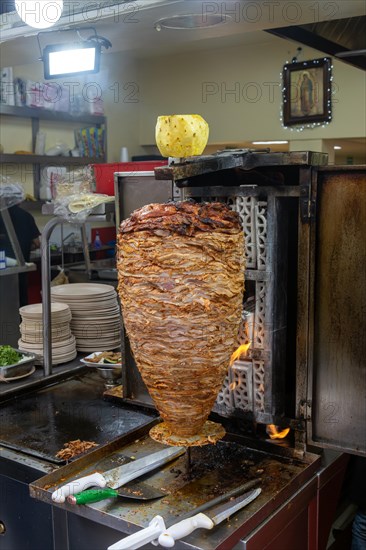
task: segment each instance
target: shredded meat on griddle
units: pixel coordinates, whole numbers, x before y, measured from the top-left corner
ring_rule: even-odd
[[[64,460],[68,460],[93,448],[98,446],[98,444],[94,442],[86,441],[82,441],[78,439],[65,443],[63,449],[62,449],[56,453],[56,457]]]

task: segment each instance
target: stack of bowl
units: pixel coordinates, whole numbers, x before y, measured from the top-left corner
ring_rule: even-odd
[[[53,302],[51,305],[51,337],[52,359],[52,364],[61,364],[72,360],[77,356],[75,338],[72,333],[70,325],[71,319],[71,312],[68,304]],[[17,344],[20,350],[36,354],[38,363],[43,363],[43,332],[42,309],[42,304],[38,303],[21,307],[19,311],[21,316],[22,321],[20,326],[21,338]]]
[[[120,309],[116,292],[113,286],[104,284],[94,283],[72,283],[70,284],[56,286],[51,288],[51,300],[64,303],[70,307],[72,315],[71,328],[72,333],[76,338],[76,347],[78,351],[85,352],[111,350],[121,346],[121,337],[120,332],[121,320]]]

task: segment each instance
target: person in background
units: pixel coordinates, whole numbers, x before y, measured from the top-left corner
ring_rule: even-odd
[[[8,211],[14,227],[25,262],[29,262],[31,251],[40,247],[40,232],[32,215],[18,205],[16,205],[9,208]],[[6,257],[16,258],[8,236],[1,212],[0,213],[0,224],[1,248],[5,250]],[[20,307],[27,305],[28,301],[27,292],[27,273],[22,273],[18,275],[19,281],[19,303]]]
[[[366,550],[366,458],[355,456],[351,458],[349,466],[350,476],[349,495],[352,502],[358,506],[352,527],[352,541],[351,550]]]

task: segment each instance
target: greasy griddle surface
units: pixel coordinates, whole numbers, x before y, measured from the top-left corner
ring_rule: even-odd
[[[181,513],[187,511],[187,502],[191,507],[197,506],[255,478],[261,478],[260,486],[273,496],[298,474],[304,470],[305,465],[296,461],[279,457],[275,458],[269,454],[254,450],[233,442],[220,441],[215,445],[191,448],[190,465],[189,467],[186,457],[181,457],[175,466],[168,471],[164,476],[160,476],[159,482],[168,490],[169,495],[165,500],[165,504],[170,504]]]
[[[66,442],[77,439],[92,441],[102,445],[123,434],[138,427],[150,422],[153,416],[141,411],[126,409],[103,399],[104,382],[94,370],[81,375],[64,381],[39,391],[14,399],[10,402],[3,404],[0,409],[0,444],[55,463],[64,463],[55,456]]]
[[[195,509],[202,504],[250,480],[260,477],[262,492],[258,498],[228,521],[211,531],[200,529],[182,541],[177,542],[176,548],[187,548],[185,541],[204,549],[229,548],[234,539],[239,540],[238,530],[240,526],[240,535],[251,531],[273,511],[297,491],[315,473],[318,456],[306,462],[300,461],[271,452],[272,445],[268,445],[268,451],[250,448],[234,441],[223,441],[211,446],[191,448],[191,466],[188,465],[187,455],[183,455],[162,469],[146,475],[141,480],[156,488],[163,490],[167,494],[164,498],[142,503],[122,499],[110,499],[84,506],[72,507],[66,503],[59,506],[69,511],[106,525],[124,533],[131,533],[142,527],[146,527],[154,516],[161,515],[168,525],[178,520],[180,516]],[[51,503],[51,495],[55,487],[94,471],[100,471],[118,465],[123,457],[138,458],[161,449],[162,445],[151,439],[143,427],[133,439],[122,438],[115,442],[119,447],[106,448],[105,457],[101,456],[103,448],[91,452],[80,465],[78,460],[32,483],[32,496],[46,502]]]

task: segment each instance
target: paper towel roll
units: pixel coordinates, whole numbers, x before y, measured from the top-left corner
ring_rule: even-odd
[[[128,162],[129,160],[128,151],[127,147],[123,147],[121,148],[120,157],[120,162]]]

